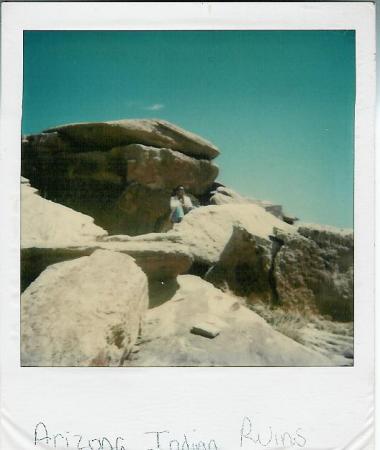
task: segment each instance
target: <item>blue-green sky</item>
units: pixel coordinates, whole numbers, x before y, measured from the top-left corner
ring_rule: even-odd
[[[37,133],[48,127],[71,122],[112,120],[124,118],[163,118],[209,139],[220,148],[221,154],[215,161],[220,168],[219,181],[245,195],[282,204],[286,212],[296,215],[303,221],[349,227],[353,226],[353,173],[355,78],[355,35],[353,31],[160,31],[108,32],[30,32],[24,34],[24,75],[23,134]]]

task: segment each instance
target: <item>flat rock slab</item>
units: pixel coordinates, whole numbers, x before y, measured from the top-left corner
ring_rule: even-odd
[[[80,148],[109,149],[122,145],[135,144],[141,144],[163,148],[169,148],[197,158],[206,159],[212,159],[219,155],[219,151],[212,143],[193,133],[185,130],[169,122],[163,120],[145,119],[128,119],[124,120],[90,123],[83,123],[63,125],[45,130],[44,133],[56,132],[70,142],[71,146],[76,146]]]
[[[45,247],[47,246],[26,248],[21,250],[21,291],[23,292],[49,265],[70,260],[76,259],[83,256],[88,256],[100,249],[123,253],[132,257],[136,263],[145,273],[150,281],[158,281],[174,279],[179,275],[187,272],[193,263],[193,259],[185,245],[169,242],[113,241],[101,242],[94,241],[82,246],[60,247]]]
[[[189,269],[193,261],[188,248],[184,245],[167,242],[152,242],[131,241],[127,242],[111,242],[97,243],[98,247],[103,249],[112,250],[127,254],[133,257],[137,263],[147,275],[151,279],[157,279],[155,280],[174,278],[180,274],[186,273]]]
[[[207,338],[212,339],[219,335],[220,331],[219,329],[212,324],[206,322],[202,322],[195,325],[191,328],[190,332],[193,334],[202,336]]]

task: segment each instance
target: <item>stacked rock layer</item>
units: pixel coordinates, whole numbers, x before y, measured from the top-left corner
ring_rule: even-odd
[[[29,179],[32,185],[38,189],[42,196],[94,217],[96,224],[104,228],[111,233],[122,233],[132,235],[168,229],[169,202],[173,189],[180,184],[184,186],[195,202],[210,191],[218,174],[218,168],[210,161],[220,153],[214,145],[202,138],[165,121],[159,120],[122,120],[111,122],[74,124],[48,129],[39,134],[24,137],[22,144],[22,175]]]

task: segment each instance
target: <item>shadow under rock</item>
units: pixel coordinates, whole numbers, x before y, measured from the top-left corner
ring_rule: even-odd
[[[162,280],[149,280],[149,307],[150,309],[161,305],[171,299],[179,288],[179,284],[175,278],[170,279]]]

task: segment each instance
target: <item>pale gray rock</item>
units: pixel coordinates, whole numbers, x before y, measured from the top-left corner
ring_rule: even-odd
[[[252,302],[257,296],[260,300],[273,302],[273,289],[271,277],[272,257],[272,242],[268,239],[256,236],[241,226],[234,226],[231,237],[220,256],[218,262],[210,268],[206,275],[206,280],[221,288],[228,289],[241,296],[248,297]]]
[[[168,233],[150,233],[138,236],[125,236],[119,235],[106,237],[105,241],[117,240],[121,241],[164,242],[172,242],[184,245],[188,248],[189,253],[196,263],[204,264],[210,266],[217,263],[232,234],[234,226],[240,226],[259,239],[263,239],[270,243],[270,236],[278,232],[295,233],[296,228],[280,220],[267,212],[260,206],[253,204],[226,204],[218,205],[203,206],[193,210],[186,215],[181,223],[177,224]]]
[[[219,335],[220,333],[220,329],[216,327],[213,323],[207,322],[200,322],[202,323],[198,323],[191,328],[190,332],[196,335],[202,336],[207,338],[212,339]]]
[[[124,147],[116,148],[112,150],[112,154],[124,158],[126,162],[127,172],[126,176],[129,182],[134,182],[153,189],[167,190],[170,192],[179,185],[183,185],[187,192],[191,192],[195,195],[200,195],[209,189],[218,174],[218,167],[213,164],[208,160],[196,159],[179,152],[166,148],[160,148],[150,147],[139,144],[135,144]]]
[[[164,304],[148,311],[144,325],[141,339],[125,365],[130,366],[325,366],[334,365],[335,361],[307,348],[276,331],[255,313],[247,308],[241,300],[223,292],[197,276],[185,275],[178,277],[180,288],[170,300]],[[221,332],[213,339],[207,339],[189,332],[189,323],[190,317],[193,324],[204,323],[211,324]]]
[[[218,261],[206,272],[206,279],[218,287],[231,290],[238,295],[244,296],[250,304],[258,301],[267,302],[272,305],[300,311],[303,315],[322,314],[336,320],[353,321],[353,235],[349,231],[341,232],[323,228],[299,228],[300,233],[284,233],[277,228],[268,240],[256,235],[254,230],[249,231],[241,226],[234,226],[234,230]]]
[[[253,204],[226,204],[224,205],[213,205],[196,209],[185,216],[182,222],[174,226],[173,231],[169,234],[174,234],[179,235],[183,244],[187,245],[195,261],[205,264],[212,265],[218,262],[224,249],[231,237],[234,226],[240,226],[259,238],[269,241],[269,236],[273,235],[277,229],[284,232],[293,233],[297,230],[291,225],[287,224],[266,211],[260,206]]]
[[[213,146],[200,138],[163,121],[145,120],[127,120],[114,122],[65,125],[34,136],[25,136],[22,141],[22,172],[41,193],[43,197],[93,217],[98,225],[113,234],[124,233],[134,235],[152,232],[167,231],[171,226],[169,219],[170,211],[169,202],[174,188],[181,184],[197,205],[198,197],[207,196],[218,174],[218,167],[209,161],[219,153]]]
[[[28,288],[21,297],[21,366],[117,366],[122,364],[132,350],[141,329],[141,322],[148,306],[148,287],[147,278],[131,257],[112,251],[99,250],[89,256],[49,266]]]
[[[284,244],[278,252],[275,261],[274,274],[276,281],[276,287],[280,304],[297,308],[306,312],[313,312],[329,316],[334,320],[353,321],[353,236],[352,232],[343,233],[312,228],[308,228],[299,228],[299,233],[289,235],[285,234],[277,236],[283,240]]]
[[[110,241],[96,244],[101,248],[116,251],[127,254],[133,257],[137,263],[151,280],[164,280],[177,277],[177,275],[186,273],[189,269],[193,261],[192,257],[187,246],[181,244],[168,242],[130,241],[122,242]]]
[[[45,130],[44,133],[57,132],[78,148],[85,147],[89,148],[108,149],[119,146],[137,143],[162,148],[169,148],[197,158],[208,159],[212,159],[219,155],[219,151],[213,144],[199,136],[183,129],[169,122],[163,120],[149,119],[125,119],[125,120],[91,123],[83,123],[63,125]]]

